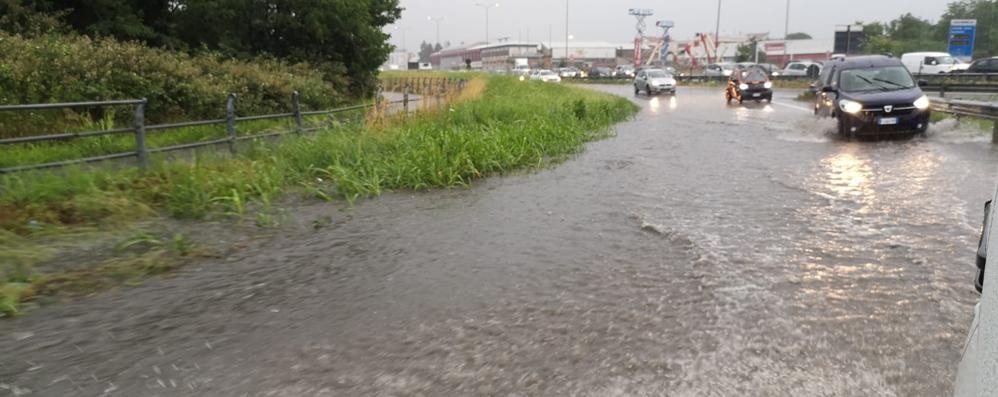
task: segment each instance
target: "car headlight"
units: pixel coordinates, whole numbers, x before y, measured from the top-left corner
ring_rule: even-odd
[[[726,70],[721,73],[725,76],[731,76],[732,72],[733,71]]]
[[[914,106],[919,110],[925,110],[929,108],[930,106],[930,101],[928,97],[924,95],[918,99],[914,102]]]
[[[859,113],[863,109],[863,105],[861,103],[849,100],[844,99],[839,101],[839,106],[842,111],[851,114]]]
[[[772,75],[774,76],[778,76],[776,77],[780,76],[780,73],[778,72],[773,72]]]
[[[743,90],[747,90],[749,87],[749,85],[744,83],[743,83],[739,85],[739,89]]]
[[[768,81],[764,83],[764,87],[767,89],[771,89],[773,86],[772,82],[768,82]]]

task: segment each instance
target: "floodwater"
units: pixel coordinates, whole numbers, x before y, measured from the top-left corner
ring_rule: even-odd
[[[807,107],[783,93],[770,105],[726,106],[719,90],[684,89],[675,97],[633,97],[627,86],[597,88],[630,97],[644,109],[635,119],[617,126],[616,137],[592,144],[578,157],[541,172],[492,178],[468,188],[414,194],[397,193],[366,201],[347,211],[332,204],[311,204],[293,210],[291,221],[276,237],[222,260],[193,264],[175,276],[68,304],[45,306],[27,317],[0,322],[0,394],[60,395],[470,396],[936,396],[949,394],[974,305],[973,260],[983,204],[995,187],[998,155],[982,134],[947,123],[934,126],[928,136],[903,141],[855,142],[836,139],[831,123],[814,119]]]

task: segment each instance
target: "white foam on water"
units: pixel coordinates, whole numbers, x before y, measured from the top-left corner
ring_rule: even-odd
[[[926,135],[931,139],[947,143],[966,143],[987,142],[991,140],[988,131],[981,130],[978,125],[970,123],[959,123],[957,119],[950,118],[931,124]]]
[[[777,139],[789,142],[812,143],[823,143],[830,142],[837,131],[837,124],[835,119],[827,118],[807,118],[794,123],[792,131],[778,135]]]

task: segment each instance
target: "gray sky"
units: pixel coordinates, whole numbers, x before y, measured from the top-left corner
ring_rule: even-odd
[[[626,43],[635,37],[635,19],[628,15],[628,8],[651,8],[656,14],[648,19],[652,29],[656,20],[666,19],[675,21],[673,37],[677,39],[691,38],[695,32],[714,32],[717,7],[717,0],[654,1],[644,0],[619,1],[611,0],[591,1],[569,0],[569,31],[577,41],[606,41]],[[945,10],[948,0],[791,0],[790,32],[804,31],[817,38],[832,38],[836,25],[862,21],[891,20],[906,12],[936,22]],[[395,25],[404,30],[409,48],[418,50],[419,41],[435,41],[435,24],[427,20],[428,16],[443,17],[440,26],[441,41],[464,42],[485,41],[485,10],[474,4],[487,0],[401,0],[404,17]],[[501,5],[489,11],[490,41],[506,36],[513,40],[529,38],[533,41],[548,41],[550,27],[555,41],[563,41],[565,34],[565,0],[490,0]],[[722,34],[770,32],[772,37],[783,37],[786,0],[723,0],[721,26]],[[393,43],[402,46],[402,32],[391,25],[385,30],[393,34]]]

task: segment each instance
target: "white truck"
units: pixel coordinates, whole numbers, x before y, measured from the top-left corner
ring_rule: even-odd
[[[513,75],[520,76],[526,76],[530,74],[531,70],[529,64],[529,60],[526,58],[514,58],[514,64]]]
[[[905,67],[913,74],[931,74],[948,73],[959,70],[964,70],[969,66],[953,57],[949,53],[941,52],[918,52],[902,54],[901,60]]]

